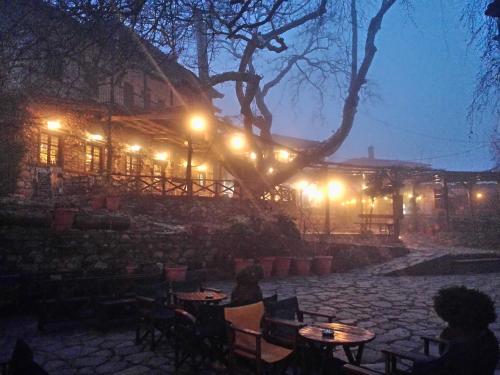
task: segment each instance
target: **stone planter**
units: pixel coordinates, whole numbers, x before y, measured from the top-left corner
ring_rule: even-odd
[[[273,269],[273,265],[276,258],[273,256],[269,257],[258,257],[257,259],[257,263],[262,267],[263,273],[264,278],[268,278],[271,277]]]
[[[187,266],[166,266],[164,267],[165,275],[165,279],[168,281],[185,281],[186,279],[187,270]]]
[[[116,211],[119,209],[120,205],[120,196],[107,196],[106,199],[106,208],[111,211]]]
[[[313,272],[318,275],[326,275],[331,273],[332,266],[333,256],[315,256],[313,260],[312,269],[313,267]]]
[[[234,274],[237,275],[240,271],[249,266],[253,265],[254,262],[253,259],[241,258],[235,258],[234,261]]]
[[[76,209],[66,208],[55,208],[53,216],[53,221],[52,226],[55,232],[62,232],[68,230],[72,227],[74,220],[75,214],[77,211]]]
[[[293,258],[293,266],[294,274],[300,276],[305,276],[309,275],[311,267],[311,259],[309,258]]]
[[[275,276],[280,277],[285,277],[289,275],[292,258],[290,257],[276,257],[274,264],[274,272]]]

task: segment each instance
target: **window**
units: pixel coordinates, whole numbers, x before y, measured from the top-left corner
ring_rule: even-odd
[[[140,160],[138,156],[129,154],[130,155],[126,155],[126,174],[131,175],[138,175],[140,171]]]
[[[130,108],[134,106],[134,90],[133,86],[129,83],[125,82],[123,86],[123,98],[124,104],[125,106]]]
[[[39,161],[41,164],[54,165],[61,165],[60,144],[60,138],[57,136],[45,133],[40,133],[39,152]]]
[[[164,171],[164,166],[160,164],[156,163],[154,163],[153,166],[153,176],[157,177],[162,176],[162,172]]]
[[[87,144],[85,151],[85,171],[90,172],[94,172],[101,173],[103,168],[103,156],[102,148],[103,147],[91,144]]]

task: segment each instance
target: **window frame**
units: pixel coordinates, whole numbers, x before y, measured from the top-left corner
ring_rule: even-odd
[[[61,135],[53,134],[49,132],[40,131],[38,135],[38,145],[37,160],[40,165],[48,166],[52,166],[63,167],[63,141]],[[46,151],[47,160],[46,162],[42,161],[42,156],[41,158],[42,150],[42,138],[44,135],[47,136],[47,153]],[[52,149],[54,146],[54,139],[57,140],[56,148],[57,150],[55,157],[55,161],[52,163]]]

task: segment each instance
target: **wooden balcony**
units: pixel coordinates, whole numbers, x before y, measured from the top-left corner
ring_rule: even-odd
[[[64,194],[73,195],[91,194],[103,189],[107,186],[109,177],[109,185],[119,194],[144,194],[162,196],[187,196],[188,192],[186,179],[182,178],[145,175],[136,175],[114,174],[110,175],[111,176],[65,172],[64,190]],[[192,179],[193,190],[193,196],[202,197],[220,197],[241,198],[241,189],[236,181],[230,180],[208,180]],[[260,199],[282,202],[294,202],[294,191],[289,187],[280,185],[262,195]]]

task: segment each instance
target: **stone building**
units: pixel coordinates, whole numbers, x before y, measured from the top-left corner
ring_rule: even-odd
[[[0,87],[2,95],[21,94],[26,97],[25,105],[30,116],[23,129],[26,147],[17,193],[25,197],[84,192],[100,189],[105,183],[120,192],[143,191],[161,194],[180,195],[186,192],[187,163],[190,167],[194,193],[212,195],[222,190],[231,195],[232,186],[219,186],[212,181],[223,178],[222,170],[208,150],[217,126],[210,101],[218,93],[204,90],[193,73],[122,26],[110,22],[90,25],[79,23],[63,12],[37,1],[19,1],[4,10],[0,26],[3,36],[0,60],[5,63],[0,72]],[[192,132],[188,124],[194,119],[213,124],[199,132]]]

